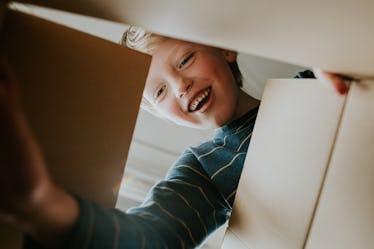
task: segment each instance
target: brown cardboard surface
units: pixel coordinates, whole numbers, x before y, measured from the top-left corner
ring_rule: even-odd
[[[374,16],[371,12],[374,8],[374,0],[348,0],[344,1],[326,0],[303,1],[291,0],[276,1],[244,0],[220,1],[218,6],[216,0],[192,0],[188,1],[158,0],[153,1],[143,0],[125,0],[121,1],[113,0],[77,0],[73,1],[57,0],[23,0],[23,1],[85,14],[130,24],[137,24],[155,32],[175,37],[228,48],[304,66],[314,66],[337,72],[374,76],[374,54],[371,43],[374,39],[374,30],[370,24],[374,23]]]
[[[3,3],[1,1],[0,6],[0,29],[1,29],[4,16],[5,16],[5,13],[7,9],[7,6]]]
[[[374,81],[371,80],[352,85],[344,112],[328,172],[314,220],[306,248],[308,249],[327,248],[339,248],[344,249],[353,248],[368,249],[373,248],[374,242],[374,152]]]
[[[299,249],[303,247],[312,217],[333,144],[345,97],[339,96],[316,80],[272,80],[267,83],[239,185],[229,226],[230,231],[250,249]]]
[[[149,63],[151,57],[128,49],[124,47],[53,23],[20,13],[8,11],[3,27],[0,46],[2,52],[8,60],[18,76],[23,106],[30,124],[41,146],[54,180],[69,190],[109,207],[114,207],[117,194],[114,190],[121,180],[129,146],[138,111]]]
[[[18,249],[22,247],[22,240],[23,238],[21,233],[14,228],[7,224],[4,224],[0,222],[0,248],[9,249]]]

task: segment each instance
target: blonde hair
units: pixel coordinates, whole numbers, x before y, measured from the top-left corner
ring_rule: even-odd
[[[130,26],[124,33],[122,37],[121,44],[135,50],[148,54],[152,55],[158,47],[159,44],[167,39],[167,37],[166,37],[152,33],[143,29],[143,28],[136,26]]]
[[[124,33],[120,42],[124,46],[126,46],[132,49],[151,55],[156,51],[160,43],[161,43],[168,39],[167,37],[155,34],[151,32],[147,31],[142,28],[137,26],[131,25]],[[242,88],[242,75],[238,66],[237,61],[229,63],[229,65],[232,73],[238,86]],[[150,103],[147,99],[143,97],[141,103],[141,108],[142,108],[159,117],[163,116],[157,112],[152,103]]]
[[[160,43],[164,41],[169,38],[149,32],[140,27],[132,25],[125,31],[120,42],[122,45],[138,51],[144,53],[151,55],[156,51]],[[150,103],[144,96],[141,101],[141,108],[142,108],[159,117],[163,116],[157,112],[152,103]]]

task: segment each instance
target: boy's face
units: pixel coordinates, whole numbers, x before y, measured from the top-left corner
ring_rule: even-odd
[[[229,51],[173,39],[168,39],[165,41],[161,42],[153,55],[151,64],[144,92],[144,97],[152,104],[157,112],[168,119],[180,125],[196,128],[204,129],[217,128],[235,119],[236,109],[238,104],[239,88],[236,83],[230,69],[228,62],[232,62],[236,60],[236,53]]]

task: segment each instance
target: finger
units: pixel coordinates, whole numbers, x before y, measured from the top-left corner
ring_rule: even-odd
[[[337,74],[331,73],[324,71],[321,69],[314,69],[314,73],[316,77],[328,87],[332,88],[333,90],[342,95],[347,93],[349,89],[349,85],[347,83],[346,79]]]

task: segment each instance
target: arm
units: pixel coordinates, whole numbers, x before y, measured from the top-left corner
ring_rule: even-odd
[[[211,182],[199,165],[189,160],[188,156],[183,156],[174,166],[166,179],[160,182],[152,189],[144,203],[140,207],[132,208],[126,213],[113,209],[107,209],[78,197],[81,212],[75,225],[70,234],[69,243],[65,244],[65,248],[141,248],[147,249],[184,248],[194,248],[198,245],[211,233],[227,221],[231,210],[229,205]],[[29,239],[27,248],[42,248]]]
[[[198,164],[192,163],[184,156],[174,166],[166,179],[158,183],[151,191],[145,201],[141,206],[131,209],[126,213],[113,209],[107,209],[85,200],[78,198],[81,211],[76,225],[73,229],[67,248],[142,248],[146,249],[185,248],[194,248],[199,244],[211,233],[227,221],[231,208],[212,183]]]
[[[73,225],[78,215],[78,207],[76,201],[68,194],[63,190],[53,184],[48,173],[39,148],[28,126],[22,111],[18,94],[16,81],[15,78],[4,61],[0,61],[0,168],[1,172],[0,177],[0,197],[2,201],[0,204],[0,212],[2,217],[7,220],[10,220],[23,231],[28,233],[37,240],[48,246],[60,245],[71,226]]]

